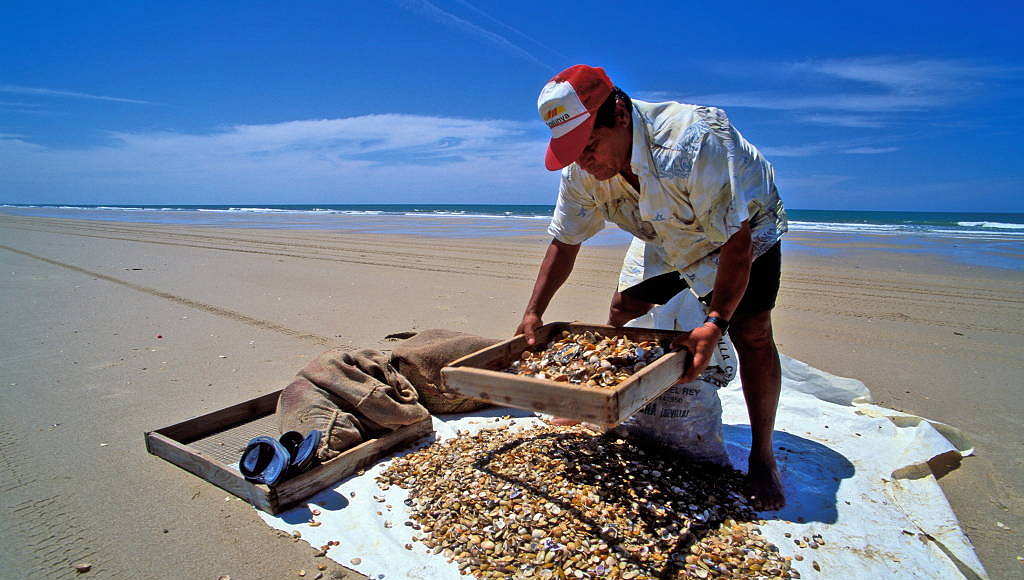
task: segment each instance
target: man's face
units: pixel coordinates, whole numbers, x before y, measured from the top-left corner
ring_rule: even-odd
[[[576,161],[581,167],[600,181],[610,179],[619,173],[629,168],[630,163],[632,139],[632,131],[627,122],[619,115],[615,127],[595,127],[592,132],[587,146]]]

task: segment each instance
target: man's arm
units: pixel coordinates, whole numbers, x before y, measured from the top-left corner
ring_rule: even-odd
[[[749,221],[743,221],[740,230],[733,234],[720,250],[719,261],[710,309],[709,316],[720,317],[730,321],[741,300],[748,284],[753,257],[753,249]]]
[[[516,330],[516,334],[526,333],[528,344],[532,345],[536,343],[535,330],[542,325],[542,317],[555,293],[566,280],[572,271],[576,257],[580,248],[580,244],[565,244],[553,238],[546,253],[537,276],[532,295],[526,308],[522,321]]]
[[[719,260],[710,308],[709,316],[731,319],[745,292],[749,280],[753,254],[750,226],[748,222],[744,220],[739,231],[732,235],[720,249]],[[709,322],[698,327],[676,340],[672,347],[686,347],[693,355],[693,363],[680,382],[691,382],[704,371],[718,342],[722,336],[722,330],[716,325]]]

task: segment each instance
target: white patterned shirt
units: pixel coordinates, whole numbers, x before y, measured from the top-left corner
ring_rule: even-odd
[[[751,227],[755,258],[773,246],[787,230],[786,214],[776,188],[772,165],[735,129],[721,109],[670,102],[655,103],[633,100],[633,135],[631,168],[640,181],[639,193],[620,175],[601,182],[574,163],[563,169],[556,208],[548,232],[561,243],[579,244],[602,230],[607,219],[636,237],[619,283],[620,290],[651,277],[674,270],[679,271],[695,295],[704,296],[714,288],[720,248],[748,219]]]

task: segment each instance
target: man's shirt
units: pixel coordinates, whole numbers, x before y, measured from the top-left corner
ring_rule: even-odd
[[[631,168],[640,181],[639,193],[620,175],[601,182],[574,163],[562,170],[558,199],[548,233],[565,244],[579,244],[599,232],[609,220],[644,242],[649,250],[656,251],[668,267],[679,271],[696,295],[703,296],[713,289],[717,268],[719,248],[749,219],[756,258],[773,246],[787,229],[787,218],[774,183],[773,166],[735,129],[721,109],[669,102],[655,103],[633,100],[633,136]],[[642,278],[647,278],[663,272],[645,272]]]

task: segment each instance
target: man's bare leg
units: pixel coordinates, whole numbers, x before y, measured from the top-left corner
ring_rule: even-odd
[[[772,438],[776,412],[781,390],[781,368],[778,352],[772,335],[771,310],[733,321],[730,333],[739,357],[741,379],[752,430],[752,443],[749,457],[748,482],[751,494],[754,498],[754,507],[759,510],[777,510],[786,504],[774,455]]]
[[[634,299],[623,295],[619,292],[614,293],[610,306],[608,324],[615,327],[621,327],[630,321],[649,312],[654,305],[650,303]],[[579,424],[580,421],[566,418],[556,417],[548,422],[554,425],[567,426]]]

